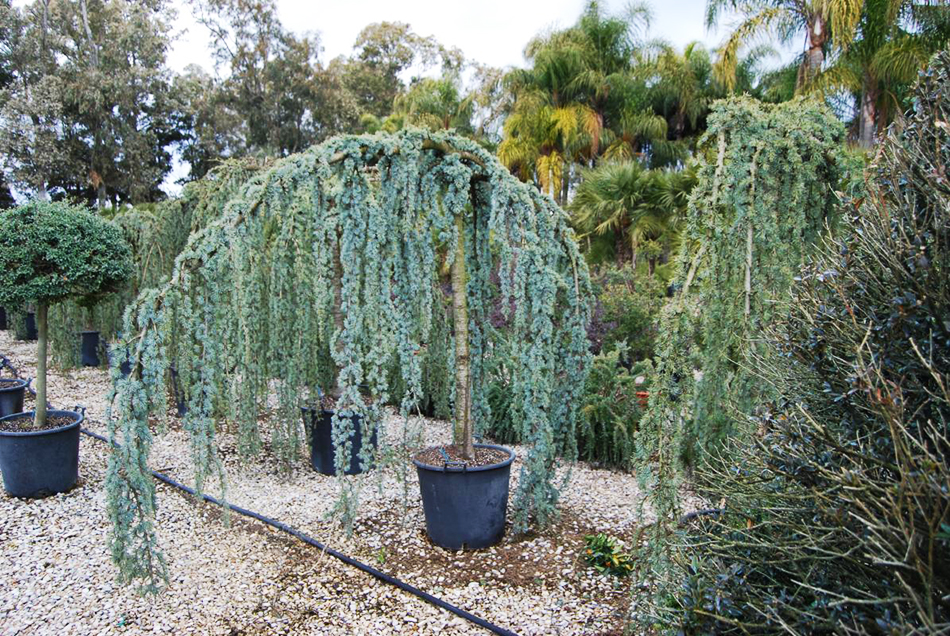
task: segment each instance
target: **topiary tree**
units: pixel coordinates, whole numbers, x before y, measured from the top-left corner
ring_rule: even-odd
[[[167,369],[174,363],[188,403],[184,427],[190,432],[198,491],[210,475],[226,482],[214,439],[220,415],[236,423],[240,450],[248,455],[261,448],[259,418],[269,394],[276,392],[279,413],[271,432],[272,446],[280,457],[291,458],[300,440],[299,403],[331,377],[338,388],[333,430],[338,475],[343,473],[350,456],[351,413],[362,413],[363,439],[370,438],[380,404],[390,400],[394,364],[399,372],[399,410],[405,417],[422,396],[422,360],[433,339],[433,312],[445,311],[439,290],[441,271],[451,270],[453,348],[447,368],[454,369],[454,442],[470,455],[473,439],[490,419],[484,363],[491,350],[486,333],[493,292],[504,297],[512,344],[511,383],[521,436],[532,444],[524,463],[514,503],[516,529],[551,519],[559,492],[552,479],[558,454],[574,456],[576,411],[590,360],[585,328],[590,314],[590,279],[565,213],[550,199],[518,181],[485,149],[452,133],[405,130],[393,135],[339,137],[283,160],[248,180],[221,209],[220,216],[190,238],[165,286],[143,292],[127,311],[124,330],[133,363],[131,377],[116,381],[113,397],[117,418],[109,418],[111,439],[121,444],[110,459],[107,481],[113,558],[125,579],[142,577],[153,590],[164,574],[154,529],[154,488],[147,465],[151,436],[148,414],[165,410]],[[352,516],[349,478],[341,478],[344,521]],[[374,397],[368,406],[361,397],[360,384]],[[497,293],[490,279],[495,270],[500,274]],[[362,461],[369,462],[370,447],[364,443]]]
[[[42,428],[47,420],[46,379],[49,306],[69,298],[78,298],[90,303],[104,294],[117,290],[131,274],[131,252],[117,227],[80,207],[60,202],[42,202],[36,201],[0,213],[0,305],[18,307],[28,303],[35,305],[38,338],[35,427]]]

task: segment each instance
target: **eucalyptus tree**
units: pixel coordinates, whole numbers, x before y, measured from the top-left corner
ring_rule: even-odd
[[[213,221],[191,236],[166,285],[144,291],[126,312],[123,345],[133,361],[130,377],[117,381],[110,397],[110,437],[120,445],[111,457],[107,480],[112,552],[123,578],[142,578],[153,590],[165,572],[154,535],[155,491],[146,461],[151,443],[150,414],[165,409],[165,377],[170,363],[176,364],[189,406],[184,425],[190,433],[198,491],[210,476],[225,480],[215,438],[220,408],[236,423],[241,450],[260,449],[259,414],[275,390],[280,414],[272,431],[273,446],[291,452],[299,439],[299,401],[331,377],[339,390],[332,428],[339,474],[349,459],[354,412],[379,415],[379,404],[395,398],[404,417],[421,397],[421,352],[429,341],[434,312],[443,310],[438,284],[443,258],[451,263],[454,347],[450,354],[455,375],[455,443],[468,455],[472,438],[490,420],[484,363],[491,350],[486,340],[494,271],[500,272],[499,293],[511,321],[512,346],[511,373],[520,435],[530,442],[514,502],[516,529],[551,520],[559,493],[553,481],[557,456],[574,454],[576,410],[590,360],[586,331],[590,313],[590,280],[565,213],[548,197],[516,180],[485,148],[454,134],[413,129],[390,135],[339,137],[279,161],[238,188]],[[391,396],[390,375],[396,366],[403,395]],[[363,417],[363,436],[369,436],[378,417]],[[350,482],[343,479],[344,516],[351,519],[346,497]],[[367,385],[372,404],[363,400],[358,386]],[[361,459],[368,462],[369,445],[362,445]]]
[[[440,76],[449,76],[461,72],[465,64],[465,59],[460,49],[444,46],[432,37],[423,37],[413,32],[410,25],[399,22],[381,22],[368,25],[359,34],[354,44],[354,56],[339,63],[342,80],[348,91],[354,96],[361,114],[369,114],[381,120],[392,112],[394,101],[405,89],[403,76],[411,67],[422,70],[436,68]]]
[[[246,155],[278,157],[298,152],[335,134],[356,128],[359,110],[356,100],[345,90],[340,75],[324,65],[320,59],[320,42],[316,34],[295,35],[280,22],[275,1],[231,0],[202,0],[193,3],[196,19],[212,33],[211,47],[217,69],[225,71],[223,79],[212,78],[197,69],[190,70],[182,88],[187,89],[194,133],[185,146],[183,154],[194,159],[192,177],[200,177],[213,165],[216,150],[226,158]]]
[[[160,195],[158,188],[172,165],[168,148],[180,139],[180,127],[165,61],[169,40],[169,7],[163,2],[103,1],[38,0],[20,9],[3,9],[9,34],[8,68],[12,76],[4,93],[0,142],[12,181],[41,197],[53,187],[103,207],[108,203],[150,200]]]

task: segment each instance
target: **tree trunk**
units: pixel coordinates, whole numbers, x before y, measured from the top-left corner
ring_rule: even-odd
[[[334,294],[333,302],[332,315],[334,326],[334,331],[337,336],[336,349],[339,353],[343,348],[343,344],[339,337],[343,330],[344,326],[344,322],[342,310],[342,284],[343,272],[340,254],[340,243],[342,239],[339,235],[333,250],[333,296]],[[335,368],[334,379],[334,386],[328,390],[329,394],[336,398],[340,397],[339,380],[340,367],[336,363],[335,357],[331,356]]]
[[[38,338],[37,349],[37,366],[35,416],[34,425],[36,429],[44,428],[47,417],[47,354],[48,332],[48,305],[44,303],[38,303],[36,309],[37,334]]]
[[[870,149],[875,142],[877,130],[877,106],[878,92],[877,83],[874,77],[870,73],[866,72],[864,78],[859,117],[859,128],[858,141],[860,146],[866,149]]]
[[[828,36],[824,19],[821,15],[815,14],[810,17],[807,24],[808,40],[808,46],[798,79],[796,89],[799,90],[813,80],[823,66],[824,60],[823,46],[827,42]]]
[[[461,448],[462,457],[467,460],[474,459],[473,433],[471,418],[470,368],[467,297],[467,273],[465,257],[464,220],[461,215],[455,220],[459,236],[456,256],[452,266],[453,313],[456,354],[456,393],[454,439],[455,445]]]

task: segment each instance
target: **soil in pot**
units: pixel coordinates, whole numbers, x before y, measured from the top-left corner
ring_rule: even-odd
[[[69,411],[49,410],[47,414],[47,428],[38,431],[33,428],[33,413],[19,413],[0,419],[0,467],[5,489],[11,496],[34,498],[66,491],[73,487],[78,479],[79,439],[80,425],[84,418],[83,414]]]
[[[416,454],[412,460],[417,468],[428,536],[437,545],[451,550],[484,548],[498,543],[504,535],[509,490],[510,468],[515,456],[513,451],[495,445],[477,444],[473,461],[463,461],[460,452],[453,446],[426,449]]]
[[[81,337],[81,362],[83,366],[97,367],[101,364],[98,353],[99,347],[99,331],[84,331],[80,333]]]
[[[19,379],[7,378],[0,378],[0,417],[19,413],[23,411],[24,397],[28,382]]]
[[[334,459],[335,453],[332,437],[332,419],[334,412],[325,408],[316,409],[308,407],[301,407],[305,426],[310,426],[311,456],[311,464],[316,471],[328,475],[336,475],[336,471]],[[349,465],[343,474],[352,475],[361,473],[359,455],[363,444],[362,417],[356,414],[349,416],[352,422],[353,430]],[[378,434],[374,429],[370,441],[374,451],[378,448]]]

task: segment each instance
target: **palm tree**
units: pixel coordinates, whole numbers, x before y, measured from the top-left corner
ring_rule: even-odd
[[[652,275],[659,261],[667,258],[678,241],[690,191],[695,183],[695,172],[691,169],[680,171],[647,169],[637,160],[614,163],[605,163],[592,170],[586,170],[570,207],[574,215],[574,224],[582,235],[613,236],[615,243],[615,257],[619,265],[628,260],[636,266],[642,247],[653,247],[646,256],[648,271]]]
[[[644,144],[665,139],[666,131],[661,120],[645,110],[650,105],[642,98],[642,108],[631,110],[637,91],[645,95],[645,85],[631,73],[631,65],[639,34],[648,22],[649,15],[644,5],[637,5],[622,17],[605,17],[597,2],[590,2],[575,26],[534,39],[526,48],[525,55],[532,64],[530,69],[512,71],[506,79],[509,90],[515,95],[515,102],[504,126],[504,136],[498,150],[500,160],[523,179],[535,181],[565,206],[579,167],[592,167],[607,147],[612,156],[629,157],[640,153]]]
[[[731,91],[735,85],[740,50],[758,38],[774,37],[784,45],[804,31],[806,35],[806,44],[798,75],[798,85],[802,86],[812,81],[824,65],[826,53],[830,47],[841,50],[845,49],[855,37],[865,0],[707,0],[707,27],[713,27],[724,11],[738,11],[742,16],[742,20],[720,49],[715,71],[719,80]]]
[[[858,27],[858,37],[835,57],[831,65],[816,77],[806,89],[830,94],[842,90],[854,96],[858,108],[854,134],[861,146],[868,148],[873,144],[877,134],[895,115],[909,106],[906,102],[919,71],[924,68],[933,54],[950,43],[950,7],[936,1],[916,2],[912,0],[866,0]]]

